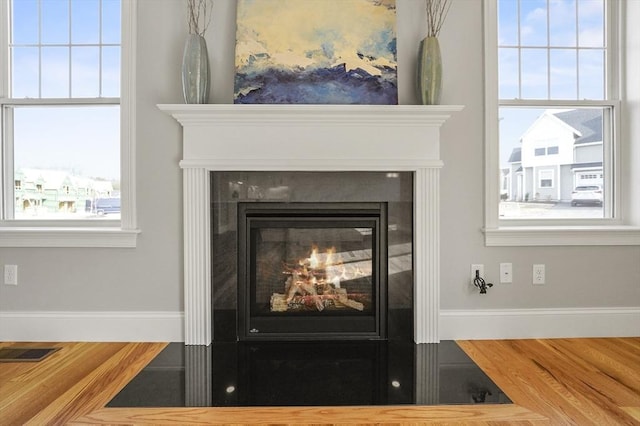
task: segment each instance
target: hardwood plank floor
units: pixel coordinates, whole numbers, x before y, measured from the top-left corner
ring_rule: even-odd
[[[0,425],[47,424],[66,424],[73,419],[102,407],[166,346],[166,344],[128,343],[0,343],[0,347],[62,347],[58,351],[39,363],[28,362],[0,363]]]
[[[474,360],[515,403],[547,417],[552,424],[609,425],[640,424],[633,414],[640,404],[640,367],[638,363],[639,349],[635,348],[640,339],[565,339],[531,340],[467,341],[458,343]]]
[[[458,343],[513,401],[514,405],[338,407],[201,408],[104,408],[107,402],[165,347],[164,343],[32,343],[30,347],[61,347],[62,349],[40,363],[0,363],[0,425],[45,424],[475,424],[484,425],[513,424],[640,425],[640,338],[608,339],[495,340],[491,341],[462,341]],[[0,347],[23,346],[27,344],[0,343]]]

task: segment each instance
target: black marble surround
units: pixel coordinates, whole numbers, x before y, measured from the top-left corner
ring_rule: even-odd
[[[238,339],[237,326],[237,301],[238,297],[237,260],[238,256],[237,231],[237,202],[290,202],[313,203],[369,202],[386,203],[388,215],[388,265],[387,296],[388,302],[387,325],[390,336],[392,331],[405,338],[413,339],[413,253],[412,249],[413,221],[413,172],[312,172],[297,171],[291,172],[211,172],[212,204],[212,312],[214,342],[234,342]]]

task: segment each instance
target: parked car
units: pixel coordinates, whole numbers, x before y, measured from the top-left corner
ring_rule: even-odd
[[[603,197],[602,190],[601,186],[597,185],[585,185],[576,187],[572,193],[571,205],[576,206],[580,204],[594,204],[602,206],[603,202]]]
[[[121,202],[120,198],[100,198],[95,201],[95,213],[99,215],[103,215],[113,213],[120,213],[121,209]]]

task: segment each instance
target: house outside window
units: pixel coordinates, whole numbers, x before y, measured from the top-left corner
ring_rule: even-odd
[[[64,245],[68,243],[48,240],[47,230],[53,227],[77,228],[91,228],[96,237],[96,246],[102,246],[101,238],[107,235],[98,229],[118,228],[131,238],[126,237],[125,247],[135,243],[135,225],[133,167],[129,159],[133,150],[133,142],[131,120],[134,70],[133,49],[136,3],[130,0],[0,0],[0,27],[9,29],[0,33],[0,110],[3,125],[2,136],[3,151],[10,154],[2,157],[0,227],[0,246],[6,233],[12,242],[20,239],[20,231],[37,232],[46,240],[45,245]],[[90,207],[101,196],[108,193],[113,197],[123,198],[123,211],[106,218],[95,214]],[[20,191],[10,185],[19,175],[24,183]],[[31,235],[30,244],[37,240]]]

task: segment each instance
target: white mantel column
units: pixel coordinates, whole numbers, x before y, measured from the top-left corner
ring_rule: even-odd
[[[184,200],[184,263],[185,345],[208,345],[212,342],[211,275],[211,249],[210,183],[208,170],[201,168],[185,168],[183,172]]]
[[[419,343],[439,343],[440,275],[439,262],[440,229],[439,220],[439,176],[440,172],[439,168],[420,168],[414,171],[414,332],[414,342]]]

